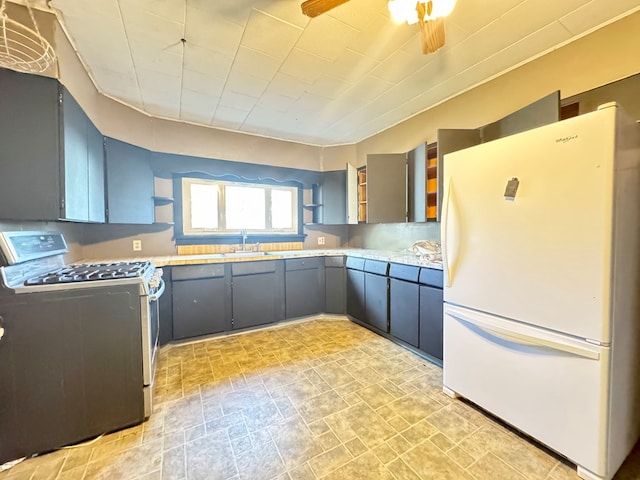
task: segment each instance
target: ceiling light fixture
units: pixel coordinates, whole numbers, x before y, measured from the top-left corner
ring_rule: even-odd
[[[28,0],[25,1],[34,30],[8,17],[5,12],[6,0],[2,0],[0,6],[0,67],[6,68],[29,73],[42,73],[49,69],[54,63],[56,59],[55,53],[51,45],[40,33]]]
[[[399,24],[405,22],[410,25],[418,23],[421,33],[423,54],[433,53],[444,45],[445,39],[443,19],[452,12],[456,4],[456,0],[389,0],[388,5],[388,9],[390,13],[393,21]]]

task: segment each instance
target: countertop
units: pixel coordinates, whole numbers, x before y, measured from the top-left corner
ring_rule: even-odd
[[[249,254],[238,257],[232,255],[218,254],[184,255],[156,256],[138,256],[119,260],[150,260],[157,266],[177,266],[248,261],[263,261],[279,259],[326,256],[344,255],[399,263],[442,270],[442,263],[430,261],[423,256],[413,254],[408,251],[390,250],[358,249],[345,248],[347,249],[316,249],[310,250],[276,251],[267,253],[259,252],[254,255]],[[104,261],[104,259],[84,259],[81,263]]]

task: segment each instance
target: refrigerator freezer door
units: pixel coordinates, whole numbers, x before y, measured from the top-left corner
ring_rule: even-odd
[[[615,133],[616,107],[599,111],[450,154],[445,157],[444,168],[443,252],[445,285],[444,298],[447,302],[602,343],[610,343],[609,312]]]
[[[606,451],[608,407],[608,382],[609,348],[592,345],[535,328],[466,309],[444,305],[444,388],[465,397],[570,459],[581,467],[602,477],[608,475]]]

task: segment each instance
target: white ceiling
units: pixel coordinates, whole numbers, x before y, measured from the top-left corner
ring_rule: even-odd
[[[517,65],[608,22],[639,9],[640,0],[458,0],[456,8],[446,22],[446,46],[432,55],[422,55],[418,27],[392,24],[384,0],[352,0],[313,20],[302,15],[298,0],[51,0],[97,87],[106,94],[151,115],[264,136],[317,145],[334,145],[358,142]]]

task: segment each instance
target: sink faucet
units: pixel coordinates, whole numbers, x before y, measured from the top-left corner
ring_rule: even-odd
[[[247,235],[247,231],[246,229],[242,229],[241,231],[242,239],[242,251],[245,251],[246,245]]]

